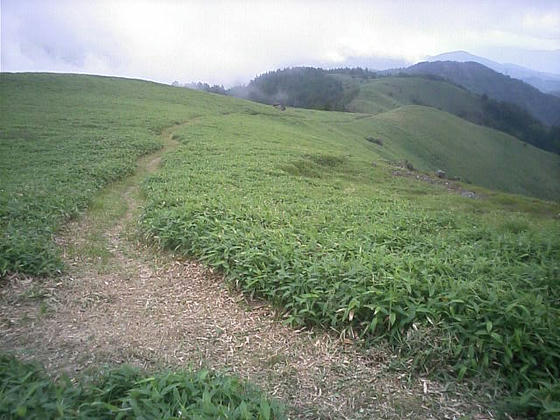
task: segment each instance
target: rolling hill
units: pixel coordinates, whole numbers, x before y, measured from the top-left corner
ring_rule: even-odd
[[[443,110],[470,120],[480,121],[482,116],[481,97],[451,83],[441,80],[434,80],[418,77],[383,77],[376,79],[372,79],[360,84],[358,94],[346,107],[347,111],[375,114],[407,105],[424,105]]]
[[[383,140],[383,147],[376,147],[378,153],[389,159],[406,158],[416,167],[426,171],[444,170],[451,176],[459,177],[488,188],[528,195],[553,198],[557,201],[560,197],[560,156],[545,152],[502,132],[474,124],[453,115],[430,107],[410,105],[358,120],[348,127],[350,132],[356,131]],[[539,165],[539,171],[534,170]]]
[[[560,125],[560,98],[545,94],[533,87],[519,80],[511,78],[475,62],[467,62],[463,63],[450,61],[440,62],[425,62],[414,65],[400,71],[410,74],[433,74],[444,78],[462,86],[478,94],[484,94],[495,100],[513,103],[529,111],[533,116],[547,125]]]
[[[513,64],[504,64],[478,56],[469,53],[465,51],[454,51],[430,57],[426,60],[431,62],[442,61],[471,62],[477,62],[495,71],[522,81],[548,94],[553,94],[553,92],[560,90],[560,75],[556,74],[539,72],[525,67]]]
[[[235,112],[248,112],[272,114],[289,124],[304,124],[292,136],[296,137],[309,125],[321,124],[336,132],[336,137],[329,131],[319,134],[327,141],[341,142],[340,147],[356,146],[360,157],[372,161],[381,158],[395,161],[407,159],[419,168],[429,171],[444,169],[452,176],[457,176],[485,187],[559,201],[559,157],[528,146],[500,132],[474,125],[439,110],[422,106],[397,107],[420,98],[432,98],[430,105],[467,113],[476,112],[476,99],[467,92],[447,83],[425,81],[416,84],[414,79],[381,79],[368,82],[353,106],[377,106],[360,110],[368,112],[396,108],[375,116],[301,110],[276,114],[274,108],[228,97],[130,80],[70,75],[2,74],[2,129],[0,147],[3,186],[0,195],[0,220],[3,229],[4,271],[28,264],[30,270],[48,271],[56,269],[51,237],[62,219],[78,214],[98,188],[132,170],[134,157],[158,147],[156,136],[164,127],[189,116]],[[369,144],[364,138],[372,136],[383,138],[384,146]],[[53,105],[45,108],[38,96],[52,101]],[[33,203],[47,199],[49,204],[40,209]],[[67,178],[75,177],[74,188],[68,189]],[[21,253],[26,253],[28,260],[21,260]],[[68,160],[66,155],[74,155],[76,159]],[[32,173],[28,169],[31,162],[34,168]],[[401,92],[390,97],[389,92]],[[438,97],[443,88],[446,92]]]
[[[560,154],[560,136],[557,128],[548,129],[526,111],[515,105],[497,101],[473,93],[455,84],[437,78],[412,76],[384,77],[377,79],[362,80],[358,83],[345,77],[338,75],[345,83],[358,91],[350,103],[345,106],[348,111],[374,114],[402,106],[415,104],[428,106],[445,111],[471,122],[502,131],[511,135],[538,148]]]
[[[453,82],[447,80],[440,75],[422,74],[415,77],[401,72],[395,77],[384,76],[378,79],[375,73],[360,68],[327,70],[305,67],[296,67],[265,73],[252,80],[247,87],[237,87],[229,90],[228,94],[268,104],[278,104],[310,109],[348,111],[352,112],[377,113],[400,106],[413,104],[429,106],[446,111],[472,122],[505,132],[544,150],[560,153],[560,136],[556,127],[549,128],[530,114],[526,109],[518,105],[489,98],[488,95],[478,95]]]
[[[145,203],[136,225],[142,237],[176,253],[194,257],[223,273],[234,287],[273,303],[290,325],[331,329],[367,348],[384,339],[422,371],[445,370],[463,376],[498,377],[524,414],[547,413],[549,402],[558,391],[560,331],[557,284],[559,241],[558,204],[457,182],[455,191],[426,174],[399,166],[405,158],[417,168],[431,171],[438,168],[490,187],[559,201],[557,177],[560,157],[523,144],[510,136],[468,122],[438,109],[412,104],[374,115],[290,108],[286,110],[229,97],[133,80],[80,75],[2,74],[0,80],[0,169],[0,276],[16,273],[55,275],[62,269],[53,236],[68,219],[78,216],[104,186],[133,172],[137,157],[161,147],[162,132],[174,139],[178,146],[164,155],[160,169],[142,182]],[[475,195],[457,194],[462,188]]]
[[[342,148],[353,147],[360,158],[371,161],[382,159],[395,162],[407,159],[419,168],[431,172],[441,168],[449,174],[486,187],[552,200],[560,200],[559,178],[560,157],[523,144],[512,137],[491,129],[480,127],[436,109],[423,106],[395,107],[414,101],[419,97],[433,99],[430,104],[459,112],[475,112],[476,101],[472,95],[448,83],[424,81],[418,85],[413,78],[400,80],[384,79],[369,81],[354,105],[372,104],[379,108],[366,110],[370,112],[395,108],[375,116],[303,110],[280,112],[271,107],[219,95],[213,95],[138,81],[74,75],[22,74],[1,74],[2,107],[0,149],[3,188],[0,192],[0,222],[2,226],[2,272],[11,271],[51,272],[59,269],[52,237],[60,222],[80,212],[99,188],[131,171],[135,157],[158,147],[157,134],[165,127],[189,117],[237,112],[272,115],[289,125],[298,126],[289,136],[301,137],[307,128],[319,124],[329,129],[318,134],[324,141],[337,143]],[[380,137],[383,147],[365,141],[370,137]],[[445,95],[437,96],[442,89],[446,90]],[[47,99],[53,104],[46,108]]]

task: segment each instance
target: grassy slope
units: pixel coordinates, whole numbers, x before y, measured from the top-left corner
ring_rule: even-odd
[[[422,62],[409,67],[403,71],[410,74],[434,74],[457,83],[478,94],[487,94],[490,98],[515,104],[527,110],[546,125],[560,125],[560,99],[551,95],[547,95],[534,87],[519,80],[494,71],[478,63],[472,62],[464,62],[441,61],[439,62]]]
[[[209,95],[138,81],[74,75],[1,74],[0,156],[2,183],[0,194],[0,224],[3,233],[0,242],[0,273],[14,271],[47,274],[62,268],[51,239],[60,222],[75,215],[84,207],[99,188],[131,171],[137,156],[159,147],[157,136],[164,127],[200,116],[240,111],[271,112],[266,108],[228,98]],[[336,114],[340,124],[330,124],[330,130],[338,130],[339,139],[370,158],[408,159],[420,168],[427,170],[443,169],[453,176],[459,176],[488,187],[553,199],[560,198],[558,182],[558,158],[529,147],[522,149],[520,143],[496,131],[474,126],[447,114],[425,108],[408,107],[379,115],[372,119],[356,119],[355,115]],[[383,86],[387,83],[404,84],[397,89],[428,89],[421,96],[436,98],[437,82],[423,80],[419,85],[414,77],[368,81],[367,86]],[[462,97],[454,100],[450,91],[462,96],[466,92],[444,82],[447,92],[439,96],[448,102],[446,106],[470,103]],[[376,135],[387,141],[383,147],[366,144],[363,137]],[[327,117],[308,111],[308,115],[331,122],[333,113]],[[377,96],[369,99],[384,102]],[[399,100],[404,101],[404,92]]]
[[[487,192],[486,200],[471,200],[447,193],[445,189],[406,178],[391,176],[392,167],[383,161],[422,155],[405,141],[415,125],[408,126],[408,133],[399,131],[411,112],[449,118],[445,113],[414,106],[370,118],[354,114],[298,110],[282,112],[271,107],[233,99],[135,81],[80,76],[44,75],[2,75],[2,225],[8,227],[1,246],[11,246],[15,232],[25,245],[32,244],[35,227],[44,227],[43,247],[66,214],[75,214],[103,184],[133,168],[134,156],[156,147],[160,129],[177,121],[192,121],[177,131],[183,146],[165,159],[164,169],[145,183],[148,202],[142,221],[143,229],[166,246],[194,255],[222,269],[247,292],[257,293],[284,307],[293,323],[315,323],[372,339],[378,335],[390,337],[396,345],[414,348],[421,366],[442,362],[453,363],[460,374],[489,366],[500,371],[512,390],[538,389],[536,400],[551,395],[538,380],[557,388],[559,341],[558,307],[559,225],[549,216],[558,214],[558,205],[531,199]],[[391,123],[395,132],[385,147],[368,143],[364,137],[382,129],[390,131]],[[447,128],[457,130],[456,121]]]
[[[77,75],[33,74],[4,74],[0,75],[0,277],[9,272],[17,271],[33,274],[50,274],[62,267],[52,237],[60,223],[82,211],[103,186],[133,171],[137,157],[160,147],[159,134],[164,127],[210,114],[214,115],[242,109],[243,105],[230,98],[216,99],[211,95],[141,81]],[[124,418],[186,416],[210,418],[284,418],[282,410],[248,385],[234,378],[217,376],[206,371],[194,372],[159,373],[149,378],[146,373],[124,368],[112,369],[92,383],[85,378],[83,383],[62,379],[53,381],[36,366],[21,363],[9,356],[0,354],[0,417],[15,418],[105,418],[117,416]]]
[[[340,128],[356,122],[354,115],[295,110],[273,112],[261,106],[262,112],[241,113],[203,118],[180,131],[183,146],[166,160],[162,172],[148,180],[145,187],[149,202],[142,221],[143,229],[163,245],[198,257],[228,274],[229,278],[248,293],[256,293],[287,310],[287,319],[296,324],[316,324],[368,339],[386,336],[401,349],[410,348],[422,367],[452,364],[459,375],[491,368],[500,371],[511,390],[523,392],[531,389],[541,401],[550,395],[546,385],[559,392],[555,377],[560,360],[560,323],[557,286],[560,247],[558,222],[542,214],[555,214],[559,206],[525,198],[500,195],[477,201],[461,198],[435,186],[390,175],[390,166],[370,164],[377,155],[365,140]]]
[[[232,100],[222,100],[218,106],[211,96],[141,81],[74,75],[32,74],[4,74],[0,75],[0,223],[0,276],[11,270],[40,274],[48,274],[62,268],[51,238],[61,221],[76,215],[102,186],[133,171],[137,156],[161,147],[157,136],[162,128],[210,112],[215,113],[225,111]]]
[[[455,115],[471,116],[475,117],[480,113],[481,101],[477,96],[448,82],[432,80],[418,77],[384,77],[384,78],[369,80],[365,83],[360,83],[360,90],[357,96],[347,107],[348,111],[375,114],[397,108],[406,105],[425,105],[449,112]]]
[[[427,107],[411,105],[386,112],[348,124],[348,131],[384,140],[383,146],[372,145],[381,155],[389,159],[407,159],[420,169],[432,171],[439,169],[445,170],[449,176],[458,177],[489,188],[560,201],[560,156],[538,149],[502,132],[468,122],[451,114]]]

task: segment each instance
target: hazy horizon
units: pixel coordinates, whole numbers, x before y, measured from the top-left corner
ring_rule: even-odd
[[[258,74],[279,68],[303,65],[330,67],[358,65],[378,70],[408,65],[442,53],[461,50],[499,62],[517,64],[541,72],[560,73],[560,64],[556,57],[560,50],[560,3],[551,1],[505,1],[487,2],[437,1],[415,2],[395,1],[305,2],[283,1],[254,3],[249,1],[214,1],[204,2],[104,0],[95,2],[60,0],[3,0],[1,14],[1,70],[86,73],[138,78],[167,83],[177,80],[181,82],[200,81],[228,86],[248,81]]]

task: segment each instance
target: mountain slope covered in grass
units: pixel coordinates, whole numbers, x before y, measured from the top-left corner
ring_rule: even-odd
[[[440,61],[438,62],[423,62],[409,67],[401,71],[410,74],[430,74],[437,75],[465,87],[475,93],[484,94],[493,99],[516,104],[529,112],[540,121],[549,126],[560,125],[560,98],[540,92],[539,90],[519,80],[506,76],[478,63],[472,62],[461,63],[450,61]]]
[[[457,177],[488,188],[557,200],[560,198],[560,156],[538,149],[502,132],[471,123],[448,113],[429,107],[410,105],[358,120],[347,127],[349,131],[359,133],[368,133],[368,136],[379,139],[383,142],[383,146],[371,144],[379,154],[389,159],[405,158],[409,160],[414,166],[427,171],[445,170],[450,177]]]
[[[449,82],[437,78],[401,76],[397,77],[385,77],[358,82],[346,80],[347,84],[357,85],[358,93],[345,109],[354,112],[377,113],[412,104],[430,106],[450,113],[474,123],[499,130],[544,150],[560,153],[560,131],[558,127],[548,128],[534,118],[525,110],[514,104],[496,101],[484,95],[478,95]]]
[[[159,147],[158,135],[164,127],[205,115],[219,115],[223,113],[268,113],[295,123],[301,120],[290,112],[283,113],[270,107],[225,97],[138,81],[77,75],[2,74],[0,86],[2,97],[0,156],[2,163],[2,189],[0,193],[0,221],[2,229],[0,272],[18,271],[49,274],[62,268],[53,241],[53,236],[61,222],[79,213],[102,186],[133,170],[135,157]],[[297,111],[297,115],[309,115],[321,122],[327,114],[330,128],[344,147],[357,147],[371,160],[385,158],[394,161],[407,159],[420,168],[431,171],[444,168],[452,176],[458,176],[484,186],[558,200],[558,158],[528,146],[523,147],[515,140],[498,132],[473,126],[447,114],[421,107],[409,107],[372,118],[344,113],[319,113],[312,111]],[[365,137],[380,136],[385,142],[384,146],[368,143]],[[296,138],[304,128],[291,134]]]
[[[137,157],[161,147],[158,137],[163,128],[209,111],[220,112],[212,96],[142,81],[78,75],[32,74],[15,74],[1,73],[0,81],[0,203],[0,275],[16,271],[47,275],[63,268],[52,239],[61,222],[79,214],[97,191],[105,185],[133,171]],[[222,100],[219,106],[225,111],[232,98]]]
[[[479,95],[445,79],[441,75],[427,74],[412,77],[400,72],[397,77],[385,77],[377,78],[376,74],[363,69],[340,69],[324,70],[312,68],[291,68],[263,74],[255,79],[246,87],[235,88],[228,91],[231,95],[244,97],[261,103],[285,105],[311,109],[348,111],[352,112],[377,113],[412,104],[429,106],[446,111],[472,122],[502,131],[544,150],[560,153],[560,131],[557,127],[549,128],[533,116],[521,106],[489,98],[488,95]]]
[[[462,88],[442,80],[433,80],[422,77],[382,77],[376,79],[372,79],[359,85],[359,93],[346,107],[348,111],[375,114],[397,108],[406,105],[423,105],[432,107],[452,113],[466,119],[481,120],[481,98]]]
[[[375,115],[293,109],[282,111],[269,106],[227,97],[137,81],[110,78],[64,75],[1,75],[2,107],[0,149],[0,207],[2,276],[12,272],[50,274],[59,267],[53,235],[64,221],[82,211],[99,188],[133,170],[135,157],[158,147],[161,130],[169,126],[180,146],[163,157],[161,169],[142,184],[147,200],[138,225],[147,238],[176,252],[195,257],[223,272],[236,287],[274,303],[292,325],[314,325],[334,330],[368,348],[385,339],[419,370],[463,376],[493,377],[517,410],[524,414],[550,414],[559,409],[560,324],[558,280],[560,266],[559,204],[456,182],[455,189],[430,181],[430,176],[396,167],[404,158],[420,169],[442,168],[478,182],[511,191],[525,191],[556,200],[558,156],[523,145],[507,135],[474,125],[430,107],[408,106]],[[476,198],[456,193],[467,188]]]
[[[516,398],[523,394],[530,403],[521,406],[525,412],[552,410],[556,405],[543,407],[558,391],[560,328],[557,282],[560,226],[551,216],[560,208],[556,205],[474,188],[480,199],[465,198],[436,185],[397,174],[390,160],[405,153],[421,157],[422,141],[436,141],[420,136],[412,146],[398,127],[408,118],[393,112],[363,119],[351,114],[299,110],[275,111],[262,106],[253,112],[204,117],[179,130],[182,146],[166,159],[161,172],[145,181],[148,202],[140,225],[146,234],[163,246],[196,257],[224,273],[238,288],[272,302],[285,313],[285,320],[296,326],[315,325],[338,331],[344,337],[359,339],[368,347],[383,337],[422,369],[437,370],[445,366],[459,376],[499,374],[501,384]],[[373,128],[394,125],[382,146],[363,139]],[[420,118],[430,118],[431,108],[398,109],[401,113],[418,112]],[[394,119],[376,120],[389,113]],[[387,155],[377,150],[387,145]]]

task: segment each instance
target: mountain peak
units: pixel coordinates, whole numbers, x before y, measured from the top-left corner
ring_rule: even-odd
[[[460,50],[443,53],[435,56],[430,56],[425,59],[429,62],[444,61],[466,62],[470,61],[479,63],[495,71],[523,81],[529,84],[545,93],[560,91],[560,75],[543,73],[521,66],[514,64],[503,64],[483,57],[477,56],[466,51]]]
[[[491,68],[498,66],[501,66],[501,64],[488,59],[483,57],[477,56],[466,51],[460,50],[456,51],[448,52],[433,56],[429,57],[425,60],[430,61],[456,61],[460,62],[471,61],[477,62]]]

